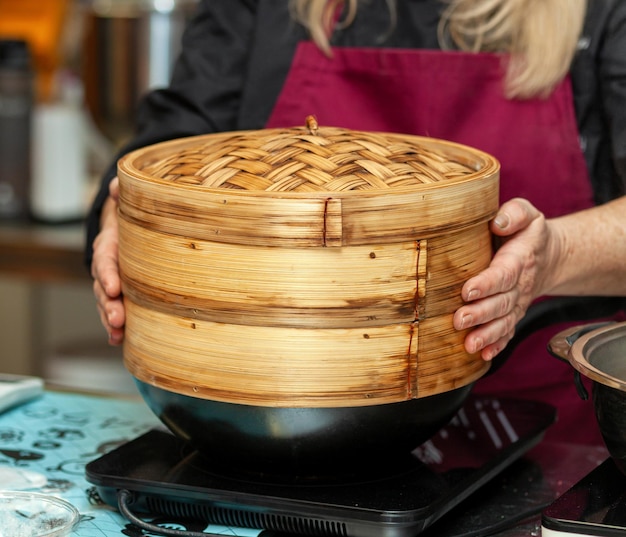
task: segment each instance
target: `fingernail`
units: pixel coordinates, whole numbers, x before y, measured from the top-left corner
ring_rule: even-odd
[[[472,315],[470,314],[464,314],[461,320],[461,329],[465,329],[472,325]]]
[[[479,337],[474,339],[474,351],[472,352],[479,352],[483,347],[483,339]]]
[[[510,223],[510,219],[506,213],[499,213],[494,220],[495,225],[499,228],[502,229],[506,229]]]
[[[471,301],[475,300],[479,298],[479,291],[475,289],[471,289],[467,294],[467,301]]]

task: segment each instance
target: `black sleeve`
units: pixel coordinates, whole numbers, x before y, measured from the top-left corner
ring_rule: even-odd
[[[615,0],[613,4],[613,9],[609,17],[600,52],[600,81],[603,98],[604,110],[610,138],[610,149],[612,156],[612,161],[618,176],[622,195],[626,190],[626,2]]]
[[[238,112],[246,75],[248,59],[255,31],[257,0],[201,0],[196,14],[190,22],[183,36],[182,51],[176,63],[169,88],[152,91],[141,102],[138,110],[136,135],[117,155],[104,175],[86,221],[86,237],[85,264],[90,267],[93,253],[92,244],[99,231],[99,221],[103,205],[108,196],[108,185],[116,173],[118,158],[131,151],[155,143],[171,139],[206,133],[234,130],[238,123]]]

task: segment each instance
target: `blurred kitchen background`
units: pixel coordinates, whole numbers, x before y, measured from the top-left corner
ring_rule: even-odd
[[[100,177],[116,151],[132,133],[136,104],[148,89],[166,86],[179,49],[183,29],[198,0],[0,0],[0,372],[37,375],[55,383],[70,387],[134,393],[132,380],[123,367],[121,347],[109,347],[97,314],[88,271],[82,261],[84,242],[83,219]]]

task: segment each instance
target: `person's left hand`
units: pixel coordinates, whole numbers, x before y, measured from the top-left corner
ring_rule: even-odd
[[[462,297],[466,304],[456,311],[454,317],[454,327],[458,330],[473,328],[465,338],[465,348],[470,353],[480,352],[483,359],[492,360],[513,337],[516,325],[525,314],[532,301],[540,295],[545,281],[551,269],[552,250],[549,246],[551,230],[543,214],[527,201],[522,199],[514,199],[502,205],[497,215],[490,225],[492,233],[501,239],[501,245],[495,254],[489,267],[465,283],[462,289]]]

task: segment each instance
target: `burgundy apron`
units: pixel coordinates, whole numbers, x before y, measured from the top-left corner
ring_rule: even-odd
[[[579,142],[570,80],[566,79],[546,99],[508,100],[503,96],[503,59],[502,55],[422,50],[356,48],[334,48],[332,60],[326,57],[312,43],[304,42],[299,45],[285,84],[266,127],[290,127],[304,124],[305,117],[313,114],[321,126],[336,126],[359,130],[394,132],[434,137],[463,143],[494,155],[501,162],[500,199],[505,201],[513,197],[525,197],[550,218],[590,207],[593,203],[591,184]],[[551,403],[559,409],[559,422],[547,433],[555,439],[601,444],[592,405],[580,400],[575,389],[571,367],[548,355],[546,345],[552,335],[561,329],[561,325],[542,330],[526,339],[498,372],[479,381],[474,391],[537,399]]]

